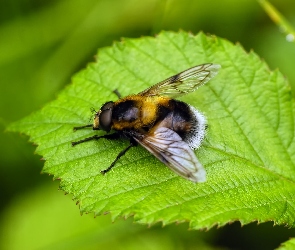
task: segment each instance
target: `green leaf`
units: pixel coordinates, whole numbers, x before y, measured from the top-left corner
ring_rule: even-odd
[[[80,216],[77,209],[73,204],[70,197],[66,197],[56,190],[56,185],[50,182],[46,186],[44,185],[24,193],[9,202],[7,209],[3,211],[1,218],[0,229],[0,249],[11,250],[27,249],[58,250],[70,250],[117,249],[139,249],[145,250],[155,249],[164,250],[179,249],[179,246],[184,246],[188,249],[197,249],[216,250],[216,248],[210,246],[207,242],[213,239],[218,230],[211,230],[211,232],[193,231],[188,232],[186,224],[178,225],[171,225],[163,228],[159,225],[152,228],[148,228],[144,225],[133,224],[132,218],[125,220],[119,220],[115,223],[111,223],[111,216],[101,216],[93,220],[93,215]]]
[[[279,27],[280,31],[285,33],[286,35],[286,40],[290,42],[294,42],[295,40],[295,31],[291,24],[287,21],[284,17],[272,4],[265,0],[258,0],[258,1],[262,7],[275,24]]]
[[[294,249],[295,247],[295,238],[291,238],[291,239],[283,243],[282,244],[278,249],[279,250],[285,250]]]
[[[52,102],[36,113],[10,126],[10,130],[22,132],[30,136],[30,140],[38,145],[37,152],[46,159],[43,171],[61,180],[61,188],[79,201],[81,212],[92,212],[96,215],[103,213],[111,213],[113,218],[134,215],[135,220],[142,223],[152,224],[160,221],[164,224],[175,222],[189,221],[191,229],[209,228],[215,225],[219,226],[238,220],[243,224],[256,220],[260,222],[273,221],[277,224],[295,226],[294,200],[295,186],[294,104],[288,83],[278,71],[272,72],[252,51],[248,54],[239,46],[214,36],[207,36],[201,33],[196,36],[183,32],[162,32],[155,38],[126,39],[107,48],[100,49],[96,61],[75,76],[72,83]],[[209,62],[221,64],[222,68],[217,76],[197,91],[182,98],[185,101],[202,111],[208,119],[208,132],[202,147],[195,152],[207,171],[207,182],[195,184],[176,175],[142,147],[132,148],[116,165],[110,172],[103,176],[99,172],[108,167],[122,149],[128,145],[127,140],[109,141],[104,139],[88,142],[72,147],[71,142],[96,134],[102,135],[103,132],[86,129],[73,132],[73,127],[89,123],[89,119],[92,115],[89,109],[93,106],[97,111],[105,101],[117,100],[113,90],[118,89],[123,96],[133,93],[137,93],[166,78],[190,67]]]

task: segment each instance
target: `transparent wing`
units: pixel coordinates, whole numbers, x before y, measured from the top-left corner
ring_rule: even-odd
[[[146,96],[165,96],[174,97],[186,94],[194,91],[200,86],[204,84],[214,77],[218,72],[221,66],[217,64],[207,63],[209,64],[204,64],[193,67],[166,79],[145,90],[139,94]]]
[[[163,127],[158,127],[152,135],[145,135],[140,138],[133,137],[136,141],[150,152],[171,169],[179,175],[191,181],[196,182],[204,182],[206,179],[206,173],[201,163],[199,162],[191,148],[181,138],[176,132],[167,128]]]

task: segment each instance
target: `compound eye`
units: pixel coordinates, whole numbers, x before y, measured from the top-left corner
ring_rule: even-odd
[[[112,118],[112,113],[113,103],[111,102],[104,104],[101,109],[101,112],[99,116],[99,123],[100,129],[101,129],[108,132],[111,130]]]

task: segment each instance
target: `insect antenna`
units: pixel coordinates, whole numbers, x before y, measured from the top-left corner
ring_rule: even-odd
[[[94,114],[98,112],[94,109],[96,108],[91,107],[90,110],[92,114]]]

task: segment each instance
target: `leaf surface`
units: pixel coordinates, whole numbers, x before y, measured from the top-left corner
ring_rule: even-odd
[[[295,247],[295,238],[292,238],[287,241],[283,243],[282,244],[279,248],[276,249],[281,250],[285,250],[294,249]]]
[[[142,223],[153,224],[160,220],[164,224],[175,222],[189,221],[192,229],[208,228],[238,220],[243,224],[253,221],[265,222],[270,220],[278,224],[294,226],[295,211],[294,206],[295,182],[294,105],[289,84],[279,71],[271,72],[254,52],[247,53],[239,46],[214,36],[207,36],[202,33],[194,36],[185,32],[162,32],[155,38],[126,39],[113,45],[99,50],[97,62],[89,64],[87,68],[73,77],[73,83],[60,93],[57,99],[47,105],[41,110],[10,126],[9,130],[22,132],[30,136],[30,140],[38,145],[37,152],[46,159],[43,171],[61,179],[61,188],[79,201],[81,212],[111,213],[113,217],[134,215],[135,220]],[[105,102],[118,99],[112,91],[116,89],[124,96],[137,93],[166,78],[193,66],[209,62],[221,64],[222,68],[216,77],[195,92],[181,98],[204,113],[208,121],[208,132],[202,147],[195,152],[207,171],[207,182],[196,184],[177,176],[143,148],[139,147],[133,148],[123,157],[110,172],[103,176],[99,172],[108,167],[120,151],[128,145],[128,140],[110,141],[104,139],[88,142],[72,147],[70,142],[104,132],[87,129],[73,132],[73,127],[87,124],[92,115],[89,110],[93,106],[97,111]]]

